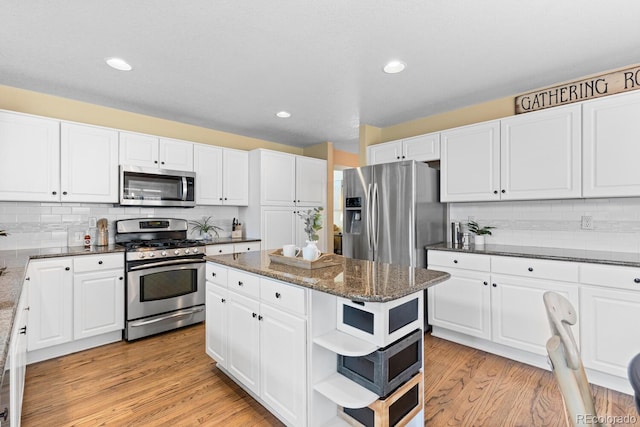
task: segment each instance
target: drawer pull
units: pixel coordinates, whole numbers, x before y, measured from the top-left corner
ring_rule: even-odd
[[[454,264],[457,264],[458,262],[457,258],[456,260],[453,260]]]
[[[492,285],[494,288],[498,286],[496,285],[498,284],[494,283]]]
[[[282,295],[278,292],[277,293],[276,291],[275,296],[278,300],[281,296]]]
[[[103,261],[101,260],[97,262],[99,263],[97,264],[102,265],[103,263]]]
[[[224,303],[226,302],[226,299],[225,298],[221,298],[221,302]]]
[[[212,272],[212,277],[216,277],[216,273],[214,272]]]
[[[640,283],[640,278],[635,278],[634,281],[636,283]]]
[[[489,282],[485,281],[482,283],[486,286],[489,284],[487,283]]]
[[[253,312],[252,315],[253,318],[256,318],[257,317],[257,313]]]
[[[65,271],[69,271],[70,269],[70,267],[65,267]]]
[[[124,280],[124,277],[119,277],[119,280]]]
[[[263,320],[263,316],[259,315],[258,318],[259,321]]]
[[[533,272],[533,268],[531,267],[529,267],[528,270],[529,272]]]
[[[242,281],[238,281],[238,286],[243,286],[243,282]]]

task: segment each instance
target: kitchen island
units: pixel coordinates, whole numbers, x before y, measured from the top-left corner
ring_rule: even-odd
[[[217,366],[287,425],[304,426],[347,425],[355,419],[366,424],[370,422],[423,424],[423,344],[423,290],[448,279],[448,273],[334,256],[335,265],[311,270],[273,262],[269,256],[270,251],[207,256],[206,351],[217,362]],[[407,366],[399,366],[396,359],[402,359]]]

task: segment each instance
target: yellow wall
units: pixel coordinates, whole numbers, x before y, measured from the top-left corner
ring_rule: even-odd
[[[48,117],[150,134],[225,147],[247,150],[258,148],[266,148],[294,154],[302,154],[301,148],[264,140],[242,136],[216,130],[111,108],[31,91],[0,85],[0,109],[8,110]]]

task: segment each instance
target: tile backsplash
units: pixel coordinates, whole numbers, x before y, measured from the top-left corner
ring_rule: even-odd
[[[640,198],[613,198],[609,199],[576,199],[533,201],[515,201],[472,203],[449,203],[449,221],[459,221],[465,225],[471,217],[482,226],[487,225],[495,226],[491,236],[487,236],[486,244],[496,244],[552,247],[636,253],[640,251]],[[581,228],[582,216],[592,216],[593,229],[587,230]]]
[[[0,238],[0,250],[58,247],[63,247],[76,240],[78,233],[84,234],[89,228],[91,218],[106,218],[109,222],[109,241],[113,244],[115,231],[114,220],[145,217],[165,217],[192,220],[200,220],[211,215],[213,224],[223,228],[219,236],[230,236],[233,217],[239,217],[239,208],[224,206],[201,206],[187,209],[181,208],[150,208],[122,207],[110,204],[15,202],[0,202],[0,228],[8,232],[9,236]],[[198,237],[190,231],[190,237]]]

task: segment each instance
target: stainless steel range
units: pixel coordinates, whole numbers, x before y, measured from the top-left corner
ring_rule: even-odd
[[[204,321],[205,317],[205,247],[201,242],[187,239],[187,221],[181,219],[142,218],[116,221],[115,241],[126,248],[126,302],[125,339],[129,341],[162,332]]]

